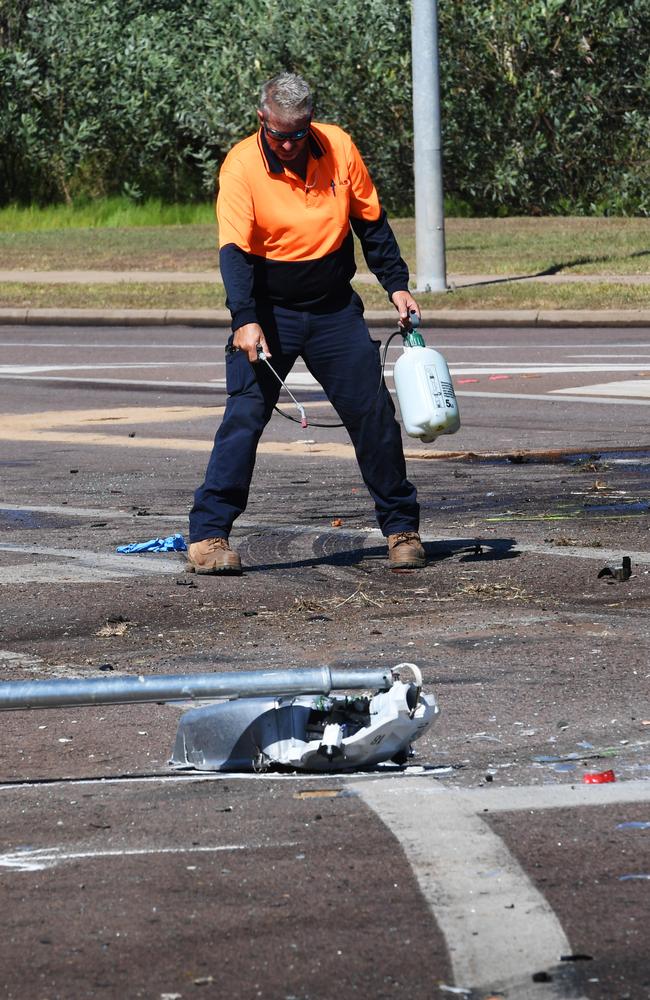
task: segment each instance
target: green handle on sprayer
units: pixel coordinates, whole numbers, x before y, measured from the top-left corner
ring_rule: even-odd
[[[425,342],[421,334],[416,331],[420,323],[420,318],[415,311],[412,311],[409,317],[409,327],[403,333],[404,345],[410,347],[426,347]]]

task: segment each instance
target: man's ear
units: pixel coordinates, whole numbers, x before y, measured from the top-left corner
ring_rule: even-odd
[[[257,109],[257,116],[260,123],[261,124],[263,124],[264,120],[264,116],[263,112],[259,109]]]

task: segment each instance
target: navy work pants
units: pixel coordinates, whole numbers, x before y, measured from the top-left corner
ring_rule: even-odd
[[[302,312],[276,306],[258,310],[260,322],[272,354],[271,363],[284,380],[300,355],[311,373],[323,388],[351,437],[363,479],[374,501],[378,524],[384,535],[419,529],[419,510],[415,488],[407,479],[401,437],[391,396],[383,383],[380,390],[379,344],[371,340],[365,321],[361,299],[354,292],[348,305],[334,312]],[[194,505],[190,515],[190,541],[229,536],[234,520],[246,509],[258,442],[279,396],[280,384],[263,362],[252,365],[243,351],[226,352],[226,378],[228,398],[223,420],[217,432],[204,482],[195,493]]]

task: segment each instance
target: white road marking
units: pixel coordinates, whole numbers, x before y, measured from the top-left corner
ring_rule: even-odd
[[[574,394],[579,390],[572,388],[562,391],[568,393],[559,399],[553,395],[551,390],[546,394],[520,393],[510,392],[507,388],[500,392],[494,392],[478,390],[456,390],[456,397],[463,397],[492,398],[504,401],[510,399],[531,400],[549,403],[570,402],[585,404],[593,403],[600,406],[608,404],[613,405],[637,405],[641,406],[648,405],[648,401],[642,398],[618,398],[579,396]]]
[[[451,375],[528,374],[564,374],[610,372],[632,372],[644,369],[647,365],[640,363],[580,363],[560,362],[538,363],[500,363],[477,365],[471,361],[455,361],[450,364]],[[71,363],[31,364],[25,363],[7,364],[0,366],[0,376],[26,375],[62,371],[75,372],[79,371],[128,370],[159,368],[177,368],[179,364],[178,360],[162,361],[121,362]],[[293,369],[289,377],[298,379],[297,385],[304,379],[306,384],[312,384],[315,380],[308,371],[297,371]],[[181,361],[182,368],[206,367],[206,361]],[[217,358],[209,361],[209,367],[225,367],[225,361]],[[386,374],[391,375],[392,369],[386,369]]]
[[[24,348],[73,349],[77,354],[81,347],[85,350],[130,350],[134,349],[155,350],[178,350],[182,351],[203,350],[215,351],[219,349],[219,344],[211,340],[204,343],[198,343],[194,340],[179,344],[157,343],[152,342],[140,343],[129,341],[124,341],[113,343],[103,341],[99,343],[85,343],[81,346],[79,342],[47,341],[42,342],[26,340],[22,341],[4,341],[0,340],[0,348]]]
[[[465,362],[453,362],[450,366],[450,373],[460,375],[520,374],[566,374],[608,372],[631,372],[645,369],[648,365],[627,363],[614,364],[594,363],[580,363],[559,362],[532,364],[487,364],[476,366],[470,361]]]
[[[636,354],[624,354],[620,352],[617,354],[569,354],[568,357],[573,358],[650,358],[650,354],[641,354],[637,352]]]
[[[26,556],[32,555],[50,558],[49,562],[42,559],[0,566],[0,585],[12,585],[18,582],[62,583],[107,582],[117,579],[159,574],[184,573],[185,561],[181,554],[167,553],[126,555],[7,542],[0,544],[0,551]],[[367,549],[383,543],[383,537],[378,528],[362,528],[352,531],[324,526],[276,525],[242,520],[233,537],[235,544],[247,539],[249,529],[255,533],[263,531],[268,535],[290,535],[304,538],[329,536],[348,540]],[[513,551],[567,559],[588,559],[602,563],[620,560],[623,550],[571,546],[563,547],[523,542],[514,544]],[[422,531],[421,535],[424,542],[428,542],[469,545],[473,539],[481,537],[481,531],[468,538]],[[650,552],[624,549],[634,565],[650,565]],[[151,518],[151,523],[162,520],[178,523],[183,520],[181,515],[158,515]],[[47,512],[72,513],[68,508],[46,508]],[[301,558],[302,552],[288,552],[290,559]],[[8,509],[31,510],[43,509],[8,506]],[[118,512],[117,517],[124,518],[123,512]],[[483,540],[483,545],[489,545],[489,540]],[[516,523],[517,517],[513,514],[512,521]],[[111,516],[104,511],[103,517]]]
[[[563,809],[586,806],[599,806],[650,801],[650,779],[634,779],[602,785],[571,784],[516,786],[488,786],[470,789],[455,789],[454,794],[463,798],[478,814],[488,808],[490,812],[535,811],[557,808]]]
[[[216,378],[210,382],[170,381],[99,378],[88,378],[69,376],[49,376],[11,375],[2,377],[8,380],[24,380],[29,382],[50,383],[67,383],[74,380],[75,384],[107,386],[116,386],[127,389],[181,389],[214,391],[225,389],[225,380]],[[515,393],[506,388],[499,392],[486,391],[456,390],[456,396],[477,397],[483,398],[533,400],[555,403],[560,402],[549,394]],[[562,402],[589,403],[627,405],[647,405],[644,399],[593,398],[567,395],[562,395]],[[313,391],[322,392],[320,385],[315,382],[311,384],[305,384],[301,386],[305,392]],[[390,389],[391,394],[395,396],[395,389]],[[287,384],[292,387],[291,377]],[[281,396],[280,405],[285,402]],[[572,388],[565,392],[575,392]]]
[[[69,851],[57,847],[20,850],[0,855],[0,867],[18,872],[32,872],[55,867],[65,862],[81,860],[97,860],[107,858],[122,858],[136,856],[153,856],[169,854],[187,854],[261,850],[279,848],[295,847],[297,842],[280,842],[264,844],[231,844],[208,846],[129,848],[117,850]]]
[[[82,345],[84,350],[142,349],[147,350],[179,350],[183,351],[202,350],[216,351],[223,350],[226,338],[219,340],[211,339],[198,344],[195,339],[180,343],[136,342],[129,339],[128,333],[123,341],[80,344],[78,341],[57,341],[53,340],[35,341],[28,339],[13,341],[2,341],[0,327],[0,348],[33,348],[72,349],[77,353]],[[602,343],[588,344],[570,343],[500,344],[459,344],[456,340],[448,343],[436,339],[435,348],[439,350],[470,351],[551,351],[556,354],[558,351],[584,349],[591,352],[585,355],[568,355],[568,357],[604,358],[613,357],[650,357],[639,353],[627,355],[621,353],[613,354],[591,353],[592,348],[602,348]],[[638,343],[619,343],[619,348],[650,348],[650,344]],[[398,343],[394,343],[389,346],[388,351],[403,352],[403,347]],[[115,330],[111,329],[111,335],[115,337]],[[442,331],[436,330],[436,336]],[[426,336],[434,337],[432,333]]]
[[[193,390],[201,389],[213,391],[217,388],[225,387],[225,381],[218,379],[207,382],[169,380],[164,381],[127,379],[78,377],[73,374],[64,376],[53,376],[13,374],[11,375],[0,375],[3,380],[24,381],[42,383],[70,383],[72,380],[75,384],[107,386],[115,386],[129,390],[134,388],[163,389],[179,388]]]
[[[26,375],[60,371],[65,371],[73,373],[79,371],[130,370],[161,368],[178,368],[179,361],[168,361],[166,362],[134,362],[82,364],[42,364],[38,365],[18,364],[0,366],[0,376]],[[181,361],[183,368],[199,367],[205,369],[206,361]],[[209,361],[209,367],[224,367],[225,361]]]
[[[548,390],[554,394],[563,394],[570,393],[574,395],[622,397],[636,397],[650,399],[650,379],[645,381],[633,380],[594,384],[592,385]]]
[[[530,996],[532,974],[559,965],[560,955],[571,953],[571,946],[553,910],[502,841],[476,813],[476,805],[461,795],[426,779],[367,782],[354,789],[396,836],[411,864],[423,894],[446,940],[456,983],[474,990],[489,990],[522,1000]],[[558,996],[552,985],[535,984],[535,997]]]

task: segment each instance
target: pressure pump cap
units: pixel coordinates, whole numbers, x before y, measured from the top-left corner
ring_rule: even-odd
[[[409,329],[403,332],[404,341],[404,345],[410,347],[426,347],[425,342],[422,336],[416,331],[420,323],[420,318],[414,309],[409,316]]]

